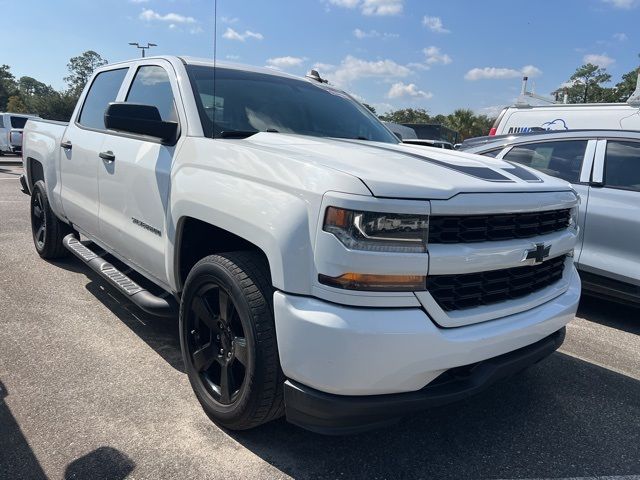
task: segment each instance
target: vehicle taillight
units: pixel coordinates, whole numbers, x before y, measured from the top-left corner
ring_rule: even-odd
[[[491,136],[495,136],[497,131],[497,128],[493,127],[490,130],[488,135]]]

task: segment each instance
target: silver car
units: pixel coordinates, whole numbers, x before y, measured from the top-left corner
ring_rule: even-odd
[[[575,252],[575,261],[581,275],[584,289],[594,294],[640,303],[640,131],[586,130],[542,133],[507,137],[462,149],[466,151],[532,167],[544,173],[564,179],[570,182],[581,197],[579,217],[580,237]]]

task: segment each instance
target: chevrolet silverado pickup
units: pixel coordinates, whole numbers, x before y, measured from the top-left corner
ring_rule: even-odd
[[[24,133],[22,189],[31,196],[31,220],[35,249],[47,260],[72,253],[141,309],[160,315],[178,315],[181,347],[186,372],[199,402],[212,420],[229,429],[248,429],[283,415],[292,423],[320,433],[341,434],[382,426],[420,410],[464,398],[529,367],[557,349],[576,310],[581,286],[573,262],[578,196],[567,183],[515,163],[463,153],[402,144],[382,123],[349,95],[312,75],[301,79],[277,71],[168,56],[127,61],[99,68],[87,85],[68,124],[36,119],[28,120]]]

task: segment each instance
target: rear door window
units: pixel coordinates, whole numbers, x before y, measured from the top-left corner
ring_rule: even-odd
[[[608,141],[607,144],[604,169],[604,181],[605,187],[636,191],[640,191],[640,143],[636,142],[622,141]]]
[[[133,103],[157,106],[162,120],[176,122],[178,119],[176,111],[174,98],[169,77],[166,71],[161,66],[148,65],[139,68],[131,85],[126,101]]]
[[[85,99],[78,122],[82,126],[89,128],[103,130],[106,128],[104,122],[104,115],[107,108],[110,103],[115,101],[123,81],[129,68],[123,68],[121,69],[111,70],[102,72],[97,75],[94,80]]]
[[[515,146],[503,157],[503,159],[531,167],[549,175],[563,179],[572,183],[577,183],[579,179],[585,152],[587,144],[587,140],[571,140],[567,141],[543,142]]]

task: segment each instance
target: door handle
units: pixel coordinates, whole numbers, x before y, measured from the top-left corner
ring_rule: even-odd
[[[116,161],[115,160],[115,156],[112,151],[107,151],[99,153],[99,157],[104,160],[110,162]]]
[[[60,143],[60,147],[61,147],[64,149],[71,150],[72,148],[72,144],[71,142],[67,140],[68,141],[63,141]]]

